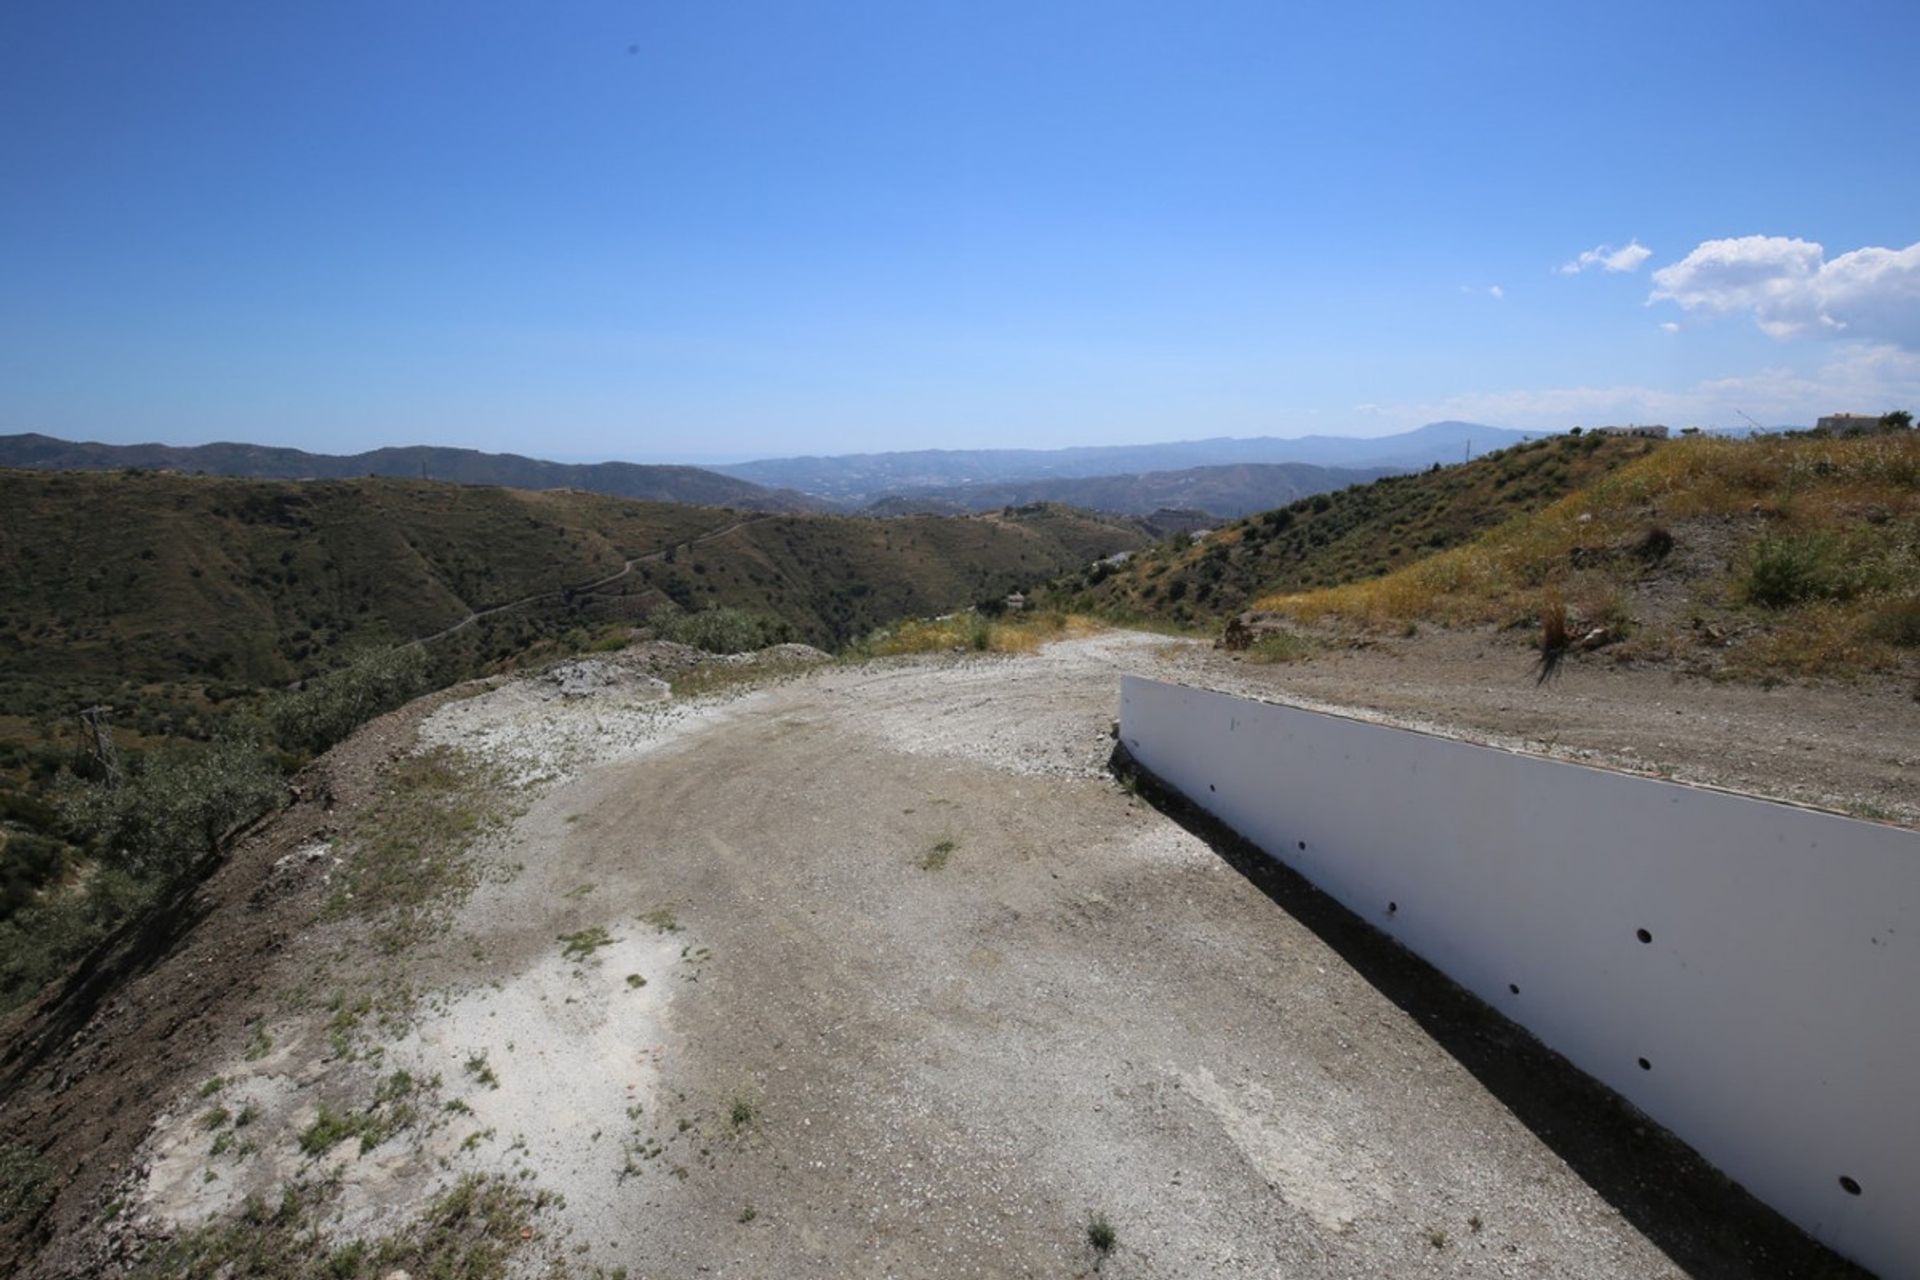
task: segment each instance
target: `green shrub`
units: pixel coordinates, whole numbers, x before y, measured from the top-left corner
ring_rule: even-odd
[[[741,653],[754,651],[793,640],[792,627],[785,621],[765,615],[730,607],[717,606],[696,612],[678,615],[655,625],[656,632],[661,638],[716,653]]]
[[[363,656],[348,666],[304,682],[299,689],[270,698],[262,712],[269,734],[283,749],[296,753],[319,754],[343,739],[370,720],[411,700],[429,688],[428,656],[417,646],[405,646]]]
[[[1814,535],[1801,537],[1769,537],[1757,542],[1749,558],[1743,582],[1745,597],[1754,604],[1777,609],[1815,599],[1836,597],[1847,593],[1844,571],[1831,538]]]
[[[130,762],[127,775],[118,785],[67,778],[60,783],[55,794],[65,822],[82,840],[95,847],[103,862],[140,877],[178,878],[202,857],[216,852],[226,832],[267,812],[283,792],[283,779],[261,743],[225,737],[210,743],[174,745]]]

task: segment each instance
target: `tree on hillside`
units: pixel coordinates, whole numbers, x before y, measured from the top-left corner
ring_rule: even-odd
[[[1895,410],[1884,414],[1880,419],[1880,426],[1885,430],[1908,430],[1913,428],[1913,416],[1911,412],[1906,410]]]

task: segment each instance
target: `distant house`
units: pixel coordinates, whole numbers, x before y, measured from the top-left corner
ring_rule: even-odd
[[[1815,428],[1819,433],[1837,436],[1847,436],[1877,433],[1883,427],[1880,416],[1849,413],[1839,413],[1820,417]]]
[[[1592,428],[1590,434],[1661,439],[1666,439],[1669,435],[1669,429],[1666,425],[1654,424],[1632,424],[1603,426]]]

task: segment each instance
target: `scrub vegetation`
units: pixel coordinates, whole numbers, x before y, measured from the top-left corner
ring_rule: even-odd
[[[1310,592],[1279,592],[1256,603],[1302,622],[1335,619],[1376,628],[1397,628],[1411,621],[1558,626],[1566,643],[1597,627],[1618,635],[1644,627],[1637,652],[1649,656],[1682,651],[1694,643],[1726,649],[1733,674],[1758,676],[1837,674],[1892,669],[1912,660],[1920,643],[1920,435],[1910,431],[1863,437],[1686,438],[1664,445],[1535,513],[1520,516],[1467,545],[1437,554],[1383,577]]]

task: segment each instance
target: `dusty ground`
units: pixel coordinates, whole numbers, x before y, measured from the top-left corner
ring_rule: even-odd
[[[1363,714],[1442,733],[1583,762],[1786,799],[1877,820],[1920,827],[1920,687],[1877,676],[1846,684],[1789,682],[1770,687],[1616,664],[1603,652],[1573,658],[1545,685],[1534,680],[1536,650],[1513,632],[1428,630],[1411,639],[1374,639],[1357,648],[1337,644],[1301,663],[1265,665],[1195,646],[1167,652],[1166,659],[1186,680],[1288,702]]]
[[[1459,994],[1220,833],[1179,822],[1117,786],[1104,770],[1120,672],[1132,670],[1359,708],[1426,725],[1856,808],[1909,812],[1917,710],[1834,691],[1676,688],[1586,667],[1543,689],[1493,639],[1451,637],[1424,654],[1377,649],[1261,668],[1157,637],[1108,632],[1020,658],[933,658],[826,667],[695,702],[665,698],[645,666],[433,700],[382,722],[329,763],[336,813],[308,800],[244,849],[202,895],[215,909],[86,1025],[75,1043],[17,1070],[0,1122],[45,1146],[65,1185],[38,1225],[37,1274],[110,1273],[142,1247],[303,1177],[338,1175],[327,1241],[402,1231],[418,1204],[465,1172],[493,1173],[564,1196],[520,1250],[521,1267],[671,1276],[1107,1275],[1111,1276],[1844,1275],[1843,1268]],[[476,886],[428,937],[381,958],[360,925],[316,921],[314,907],[355,854],[342,830],[403,752],[453,746],[508,781],[517,817],[478,840]],[[418,1122],[313,1156],[298,1147],[323,1107],[360,1108],[399,1070],[417,1086]],[[220,1104],[251,1117],[240,1147],[212,1155],[202,1083],[217,1075]],[[316,986],[366,991],[397,1016],[339,1025],[339,1002],[288,996]],[[1094,1214],[1112,1222],[1119,1244],[1103,1261],[1087,1243]]]

